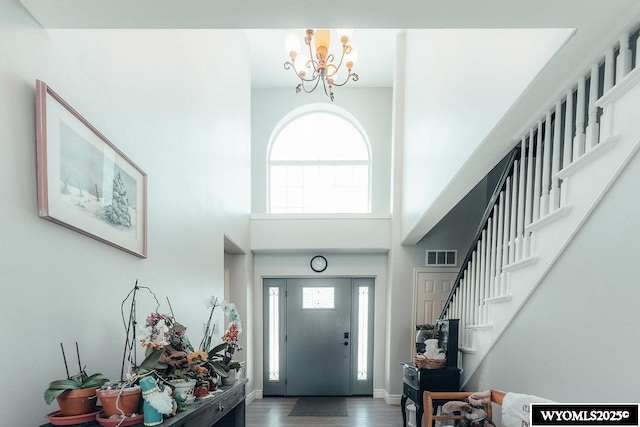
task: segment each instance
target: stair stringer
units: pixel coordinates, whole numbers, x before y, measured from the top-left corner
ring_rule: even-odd
[[[547,221],[545,216],[531,225],[532,256],[537,258],[536,262],[528,263],[525,267],[509,271],[506,275],[510,297],[489,304],[489,323],[481,328],[469,327],[464,333],[471,334],[470,347],[461,354],[462,377],[461,387],[465,386],[540,283],[558,260],[568,245],[575,237],[616,180],[640,148],[640,123],[637,119],[637,110],[640,106],[640,68],[636,68],[617,86],[599,100],[598,105],[604,109],[600,144],[573,162],[571,166],[558,174],[562,181],[563,215],[558,215],[554,221]]]

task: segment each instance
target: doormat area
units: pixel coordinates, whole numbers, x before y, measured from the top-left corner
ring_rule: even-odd
[[[322,416],[327,417],[348,416],[346,398],[342,397],[299,397],[296,403],[288,416]]]

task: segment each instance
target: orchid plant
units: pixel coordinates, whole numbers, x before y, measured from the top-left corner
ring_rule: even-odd
[[[238,342],[238,336],[242,331],[242,324],[241,319],[235,304],[226,301],[218,302],[218,298],[211,297],[205,300],[205,304],[210,310],[209,320],[206,325],[203,339],[201,343],[200,350],[206,353],[206,364],[210,366],[216,373],[223,377],[227,377],[230,370],[233,369],[237,370],[241,368],[241,364],[237,361],[233,361],[233,354],[243,349]],[[223,342],[212,348],[210,348],[213,332],[211,325],[213,312],[216,307],[221,307],[228,322],[225,334],[221,337]]]

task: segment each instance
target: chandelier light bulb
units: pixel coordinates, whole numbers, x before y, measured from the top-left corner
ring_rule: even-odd
[[[343,45],[348,43],[351,38],[352,38],[354,30],[352,29],[337,29],[337,33],[340,40]]]
[[[285,41],[285,49],[288,55],[293,59],[294,59],[300,51],[301,47],[301,41],[300,37],[298,33],[294,31],[290,31],[287,35]]]
[[[358,59],[358,50],[353,46],[351,46],[349,53],[345,54],[345,56],[344,60],[348,69],[351,70],[354,66],[356,63]]]
[[[296,57],[294,61],[294,65],[295,69],[300,77],[305,77],[306,75],[307,64],[309,60],[308,56],[303,53],[301,53]]]
[[[330,44],[330,33],[328,29],[318,29],[314,35],[314,39],[316,54],[319,61],[325,61],[328,55]]]

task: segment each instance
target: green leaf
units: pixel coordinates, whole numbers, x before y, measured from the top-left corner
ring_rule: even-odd
[[[60,380],[52,381],[49,385],[49,389],[60,390],[80,389],[81,388],[81,384],[71,379],[62,379],[64,380]]]
[[[141,364],[137,369],[136,373],[140,374],[144,374],[154,369],[165,350],[164,347],[160,349],[153,349],[146,357]]]
[[[44,393],[44,399],[47,404],[51,404],[52,401],[58,396],[66,391],[67,390],[61,389],[56,389],[48,388]]]
[[[209,361],[208,363],[214,371],[222,377],[228,377],[228,373],[229,369],[223,364],[219,362],[215,361]]]
[[[209,358],[213,358],[213,356],[214,356],[218,355],[216,354],[223,350],[227,347],[227,344],[226,343],[222,343],[218,345],[211,350],[210,350],[208,354]]]
[[[176,322],[173,327],[174,331],[177,332],[181,332],[186,330],[187,328],[181,324]]]
[[[239,362],[235,361],[231,362],[230,362],[228,366],[229,370],[233,369],[237,371],[242,368],[242,366]]]
[[[81,388],[86,388],[97,387],[101,386],[106,383],[110,380],[104,376],[104,375],[100,373],[96,373],[88,377],[83,383]]]

